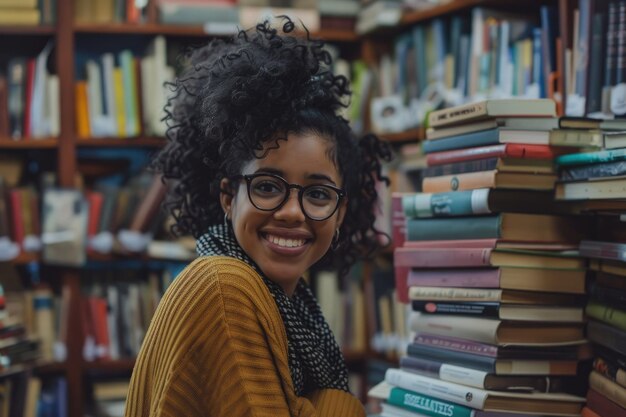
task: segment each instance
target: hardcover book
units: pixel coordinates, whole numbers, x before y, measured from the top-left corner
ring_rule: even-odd
[[[496,375],[462,366],[458,366],[428,359],[405,356],[400,359],[400,366],[402,370],[446,381],[488,390],[510,391],[521,392],[572,392],[574,385],[578,382],[575,378],[563,376],[503,375]]]
[[[584,326],[577,323],[546,323],[505,321],[485,318],[463,317],[451,315],[426,315],[414,312],[410,318],[410,328],[414,331],[446,336],[452,336],[484,343],[499,345],[505,344],[528,345],[548,345],[558,343],[576,343],[584,339]]]
[[[554,359],[542,360],[521,358],[511,359],[491,358],[470,353],[455,351],[448,351],[424,345],[412,343],[407,348],[408,355],[412,358],[424,359],[479,371],[491,374],[500,375],[561,375],[576,376],[578,360],[571,360]],[[450,382],[464,383],[457,380]]]
[[[439,110],[430,113],[428,121],[428,126],[434,128],[465,123],[473,120],[477,121],[482,119],[498,117],[556,117],[556,109],[555,102],[550,99],[493,99],[480,102]]]
[[[407,286],[434,287],[490,288],[496,288],[514,290],[564,292],[569,293],[576,292],[583,293],[586,273],[584,269],[548,269],[524,267],[504,267],[488,268],[465,269],[457,268],[453,269],[449,267],[444,269],[411,269],[408,274],[407,281]],[[580,297],[575,297],[569,301],[574,303]]]
[[[504,391],[489,391],[448,382],[416,374],[409,373],[398,369],[389,369],[386,373],[384,383],[415,392],[419,392],[432,397],[485,411],[509,411],[545,414],[563,414],[574,415],[579,413],[585,399],[567,394],[545,393],[516,393]]]
[[[497,215],[430,219],[408,219],[407,224],[407,240],[442,240],[483,239],[494,238],[503,240],[529,242],[549,242],[553,243],[578,242],[583,238],[586,225],[584,221],[574,221],[569,217],[547,215],[512,213],[501,213]]]

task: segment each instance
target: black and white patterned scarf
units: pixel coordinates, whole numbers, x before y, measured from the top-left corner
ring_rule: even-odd
[[[263,280],[275,300],[286,330],[288,341],[289,367],[296,393],[300,396],[319,388],[331,388],[348,391],[348,374],[340,348],[335,340],[315,298],[307,284],[300,278],[292,298],[288,297],[281,287],[266,277],[260,269],[238,244],[230,227],[221,224],[210,227],[208,232],[198,239],[196,249],[199,256],[229,256],[245,262],[256,270]]]

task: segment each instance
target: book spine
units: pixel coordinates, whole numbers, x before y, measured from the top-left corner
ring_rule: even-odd
[[[626,370],[625,370],[614,364],[607,362],[604,358],[595,357],[593,364],[593,369],[597,372],[621,386],[626,388]]]
[[[481,146],[494,145],[499,143],[499,129],[491,129],[491,130],[468,133],[466,134],[439,139],[435,141],[426,141],[422,143],[422,151],[427,154],[435,152],[439,152],[465,148],[469,148]]]
[[[426,302],[439,301],[452,301],[475,302],[498,302],[501,298],[502,290],[498,289],[468,288],[429,287],[409,287],[409,296],[411,300],[428,301]],[[433,305],[428,307],[432,309]]]
[[[496,177],[497,171],[486,171],[436,177],[424,178],[422,182],[422,188],[425,193],[440,193],[454,191],[470,190],[482,188],[496,188]]]
[[[497,302],[455,302],[435,301],[413,300],[412,303],[412,307],[413,311],[419,311],[428,314],[440,314],[463,315],[471,316],[494,317],[499,317],[500,304]]]
[[[500,284],[500,269],[484,269],[452,269],[430,270],[413,269],[409,272],[406,283],[410,286],[429,286],[450,287],[481,288],[498,288]]]
[[[400,369],[411,372],[445,381],[478,388],[482,389],[486,389],[486,381],[487,373],[479,370],[471,369],[444,363],[438,361],[421,358],[417,358],[410,356],[405,356],[400,359]]]
[[[616,327],[621,330],[626,331],[626,311],[618,309],[592,301],[586,305],[585,311],[587,315]]]
[[[560,166],[581,165],[594,164],[617,161],[626,160],[626,149],[616,149],[616,150],[582,153],[576,153],[558,156],[555,160],[555,164]]]
[[[487,171],[496,169],[498,164],[499,158],[490,158],[488,159],[481,159],[473,161],[462,162],[435,166],[425,168],[422,172],[422,177],[433,177],[447,175],[459,174],[471,172]]]
[[[454,351],[463,352],[494,358],[498,356],[498,346],[476,342],[469,340],[452,337],[448,337],[425,333],[419,333],[415,336],[414,343]]]
[[[619,176],[626,175],[626,161],[618,161],[616,162],[578,166],[562,169],[560,172],[560,180],[567,181],[586,180],[590,178],[607,177]]]
[[[592,371],[589,377],[589,387],[601,394],[621,407],[626,409],[626,390],[622,387],[595,371]]]
[[[399,406],[408,410],[414,411],[424,416],[437,417],[474,417],[474,411],[467,407],[445,401],[441,401],[433,397],[395,387],[391,391],[388,400],[390,404]]]
[[[444,240],[422,241],[407,241],[403,243],[403,248],[408,249],[408,248],[429,249],[470,249],[474,248],[489,249],[496,249],[497,239],[462,239],[460,240]]]
[[[491,250],[482,248],[470,249],[427,249],[399,248],[394,251],[394,267],[401,267],[423,268],[452,267],[474,267],[487,266],[489,261]]]
[[[428,395],[438,399],[447,401],[472,408],[483,409],[487,395],[481,390],[456,384],[402,371],[397,369],[388,369],[385,375],[385,380],[390,384],[410,391],[423,393],[423,395]]]
[[[500,216],[496,215],[494,216],[469,217],[430,219],[411,219],[407,220],[407,240],[447,240],[500,238]]]
[[[606,324],[592,320],[590,320],[587,326],[587,336],[589,340],[626,356],[626,333]]]
[[[490,214],[488,199],[489,197],[489,189],[478,189],[458,192],[438,193],[434,194],[426,193],[421,193],[403,196],[402,203],[404,213],[407,218],[445,217],[482,214]]]
[[[501,144],[497,145],[471,148],[431,153],[426,156],[426,160],[429,167],[460,162],[479,160],[489,158],[496,158],[506,156],[506,148],[510,145]]]
[[[603,304],[607,304],[618,308],[622,306],[626,305],[626,290],[615,288],[609,288],[602,286],[598,286],[597,281],[593,281],[590,286],[590,292],[591,298]]]
[[[476,103],[432,112],[429,116],[429,127],[436,127],[454,124],[463,121],[474,119],[478,119],[487,115],[487,106],[485,102]]]
[[[593,389],[589,389],[587,396],[587,406],[598,414],[602,417],[606,416],[617,417],[626,417],[626,411],[621,407],[617,404],[607,398]]]
[[[601,133],[572,129],[561,129],[557,130],[550,131],[550,145],[557,146],[584,147],[594,147],[599,148],[603,146],[603,137]]]
[[[617,243],[582,240],[579,247],[580,255],[585,257],[606,259],[620,261],[626,261],[626,245]]]
[[[489,373],[495,373],[495,369],[496,359],[465,352],[453,351],[447,351],[441,348],[437,348],[411,343],[407,348],[408,355],[415,358],[420,358],[465,367],[472,369]]]

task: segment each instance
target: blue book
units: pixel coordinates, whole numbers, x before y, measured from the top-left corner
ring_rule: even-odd
[[[434,140],[430,140],[422,142],[423,152],[428,153],[444,151],[463,148],[467,148],[481,146],[492,145],[500,143],[500,130],[497,128],[494,129],[470,133]]]

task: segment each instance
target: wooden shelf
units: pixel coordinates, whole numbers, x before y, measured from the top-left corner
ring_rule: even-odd
[[[502,10],[510,10],[520,12],[535,13],[539,4],[548,2],[557,3],[556,0],[550,0],[544,1],[532,0],[529,2],[504,2],[500,0],[453,0],[448,3],[420,10],[416,10],[403,13],[402,17],[398,25],[391,27],[381,27],[367,33],[363,36],[368,38],[382,36],[382,37],[393,36],[409,28],[417,23],[444,16],[448,16],[455,13],[468,12],[472,8],[478,6],[483,6],[488,7],[492,6]]]
[[[424,139],[425,135],[424,130],[420,128],[421,129],[413,129],[408,131],[395,133],[388,133],[379,135],[385,140],[394,143],[401,142],[410,142],[414,141],[416,142]]]
[[[91,371],[94,372],[130,372],[133,370],[135,363],[135,358],[127,358],[129,359],[109,360],[104,360],[89,362],[83,362],[82,369],[87,372]]]
[[[39,262],[41,261],[41,257],[39,253],[38,253],[21,252],[17,257],[9,261],[8,262],[15,265],[24,265],[33,262]]]
[[[413,11],[403,14],[399,27],[404,27],[412,25],[419,22],[461,11],[480,5],[485,5],[489,3],[497,3],[497,1],[481,0],[456,0],[448,3],[423,10]]]
[[[344,350],[343,352],[344,360],[348,363],[362,362],[366,360],[367,356],[365,352],[360,351]]]
[[[135,24],[111,23],[109,24],[77,24],[75,28],[75,33],[98,34],[142,35],[157,35],[189,37],[224,37],[229,35],[206,33],[202,26],[194,25],[184,26],[186,25],[144,24]],[[312,34],[315,37],[319,37],[329,41],[344,42],[356,42],[360,39],[354,32],[341,30],[323,29]]]
[[[79,147],[105,147],[109,148],[126,147],[161,147],[165,145],[167,139],[159,137],[133,137],[131,138],[101,138],[81,139],[77,139],[76,144]]]
[[[80,23],[75,25],[75,33],[98,34],[138,35],[157,35],[161,34],[167,36],[205,37],[211,36],[203,31],[202,26],[187,26],[152,24],[148,23],[142,24],[114,23],[99,24],[97,23]]]
[[[32,139],[27,139],[13,140],[9,138],[0,138],[0,149],[53,149],[58,147],[58,139],[54,138]]]
[[[39,364],[34,366],[34,370],[39,374],[54,374],[65,373],[67,370],[67,362],[50,362],[46,363]]]
[[[19,25],[1,26],[0,24],[0,34],[22,35],[39,36],[46,36],[53,35],[56,30],[54,26],[46,25],[39,25],[35,26],[25,25]]]

